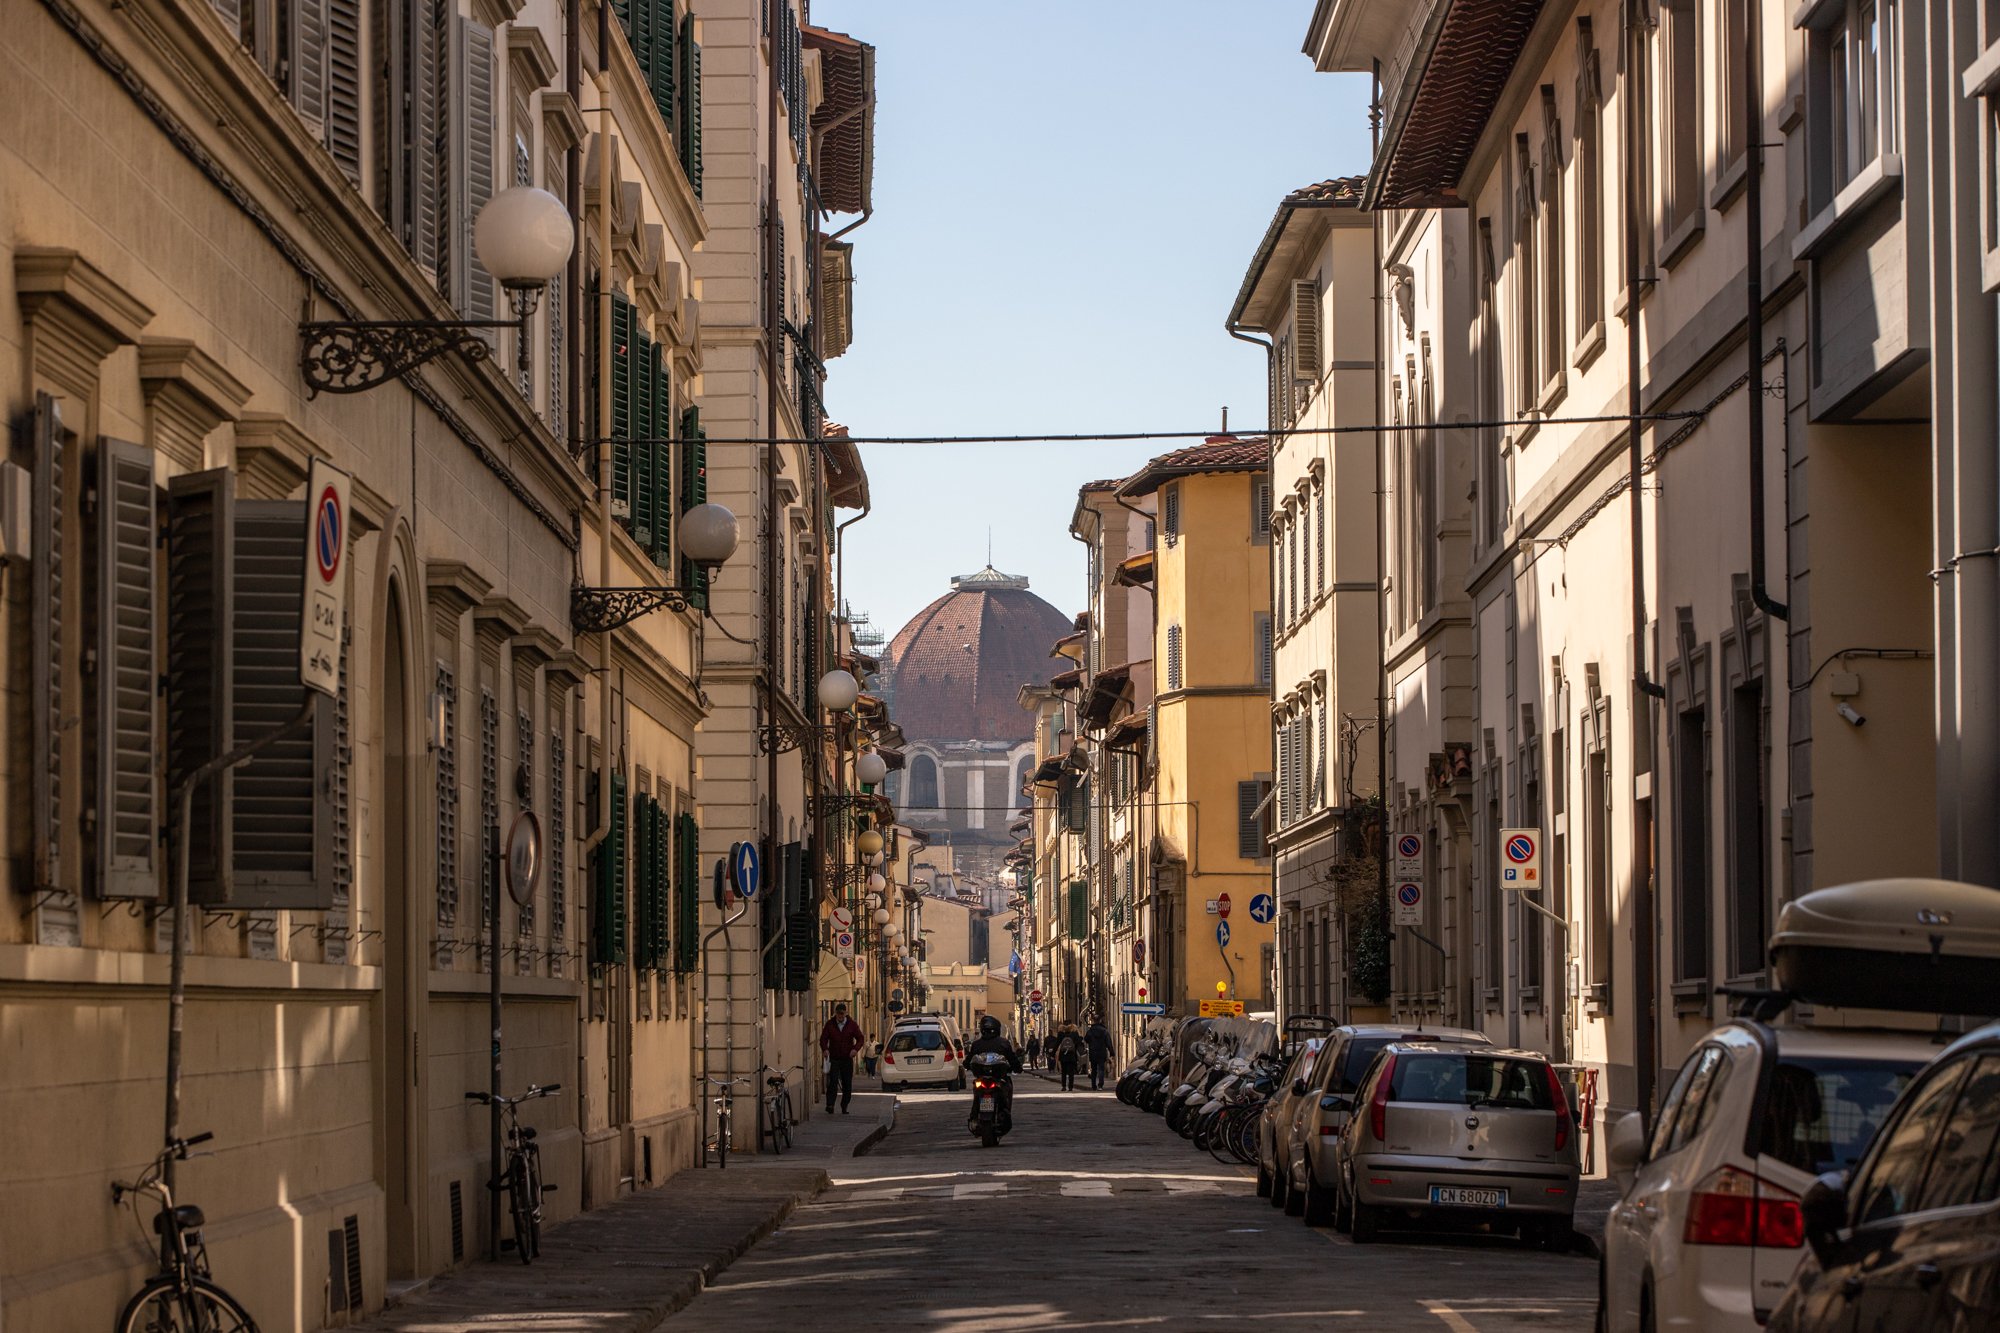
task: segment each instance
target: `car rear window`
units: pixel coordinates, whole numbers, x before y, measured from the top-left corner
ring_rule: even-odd
[[[1374,1038],[1356,1038],[1347,1045],[1340,1067],[1329,1090],[1335,1093],[1351,1093],[1355,1091],[1377,1053],[1395,1038],[1385,1036]]]
[[[1922,1061],[1865,1061],[1835,1058],[1787,1058],[1774,1066],[1758,1130],[1759,1151],[1813,1175],[1851,1169],[1858,1161],[1901,1092],[1921,1065]]]
[[[1390,1100],[1402,1102],[1452,1103],[1515,1109],[1554,1110],[1546,1066],[1537,1061],[1486,1055],[1442,1053],[1398,1054],[1391,1079]]]
[[[903,1029],[895,1032],[889,1041],[888,1050],[892,1052],[921,1051],[935,1051],[943,1048],[946,1044],[942,1034],[938,1029]]]

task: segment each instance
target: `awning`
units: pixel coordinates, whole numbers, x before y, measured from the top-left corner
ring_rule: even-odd
[[[1113,582],[1119,585],[1132,587],[1147,586],[1153,582],[1156,564],[1155,552],[1149,550],[1128,558],[1117,565],[1114,571]]]
[[[823,96],[810,121],[811,131],[821,140],[815,178],[821,203],[835,213],[866,213],[872,208],[872,162],[875,101],[875,47],[843,33],[807,25],[800,25],[802,47],[820,53]]]
[[[1093,729],[1101,728],[1108,722],[1112,711],[1122,699],[1130,677],[1130,664],[1122,664],[1102,670],[1094,677],[1090,691],[1083,702],[1080,712],[1084,726]]]
[[[1083,670],[1080,666],[1066,671],[1058,673],[1049,680],[1050,687],[1057,690],[1063,690],[1075,687],[1082,683]]]

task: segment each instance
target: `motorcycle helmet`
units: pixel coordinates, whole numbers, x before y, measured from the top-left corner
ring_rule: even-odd
[[[1002,1026],[999,1020],[990,1014],[981,1017],[979,1024],[980,1037],[989,1039],[1001,1036]]]

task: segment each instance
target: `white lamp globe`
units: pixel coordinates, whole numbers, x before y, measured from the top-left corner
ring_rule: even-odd
[[[860,782],[871,786],[884,782],[888,772],[887,762],[876,752],[871,750],[860,755],[856,763],[856,776]]]
[[[878,907],[872,914],[872,919],[877,926],[884,926],[890,921],[890,914],[887,909]]]
[[[535,187],[519,186],[500,191],[481,209],[475,221],[474,244],[480,263],[506,288],[520,290],[541,289],[568,264],[574,246],[575,224],[563,202],[550,192]]]
[[[817,697],[822,706],[830,711],[841,712],[853,707],[859,695],[860,687],[855,677],[844,669],[836,668],[824,674],[818,682]]]
[[[712,502],[691,507],[680,519],[678,542],[682,555],[698,565],[713,568],[724,564],[737,549],[739,538],[739,527],[735,513],[723,506]]]
[[[856,848],[863,858],[879,856],[884,848],[884,840],[881,834],[873,829],[865,829],[856,836]]]
[[[887,879],[879,872],[872,872],[867,876],[866,885],[872,896],[878,895],[887,887]]]

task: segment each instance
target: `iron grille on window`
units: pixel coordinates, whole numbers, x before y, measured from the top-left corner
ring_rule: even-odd
[[[498,707],[491,691],[482,688],[480,702],[480,827],[481,833],[479,874],[482,939],[490,937],[493,913],[497,910],[494,851],[497,846],[499,829],[497,765]]]
[[[449,932],[455,923],[459,899],[457,850],[458,846],[458,787],[456,771],[456,722],[457,692],[454,670],[441,662],[437,669],[435,689],[438,701],[439,727],[436,773],[437,921],[440,928]]]
[[[527,711],[517,711],[518,770],[527,776],[528,791],[523,803],[524,808],[532,812],[534,808],[533,794],[534,768],[534,736],[532,720]],[[531,896],[520,908],[518,925],[519,933],[524,937],[532,936],[534,929],[534,902]]]
[[[352,741],[349,672],[352,638],[351,625],[343,625],[335,713],[335,763],[331,775],[334,786],[334,863],[332,909],[327,924],[335,929],[328,932],[323,946],[326,962],[346,962],[353,879],[353,858],[351,804]]]
[[[551,920],[549,933],[552,943],[563,941],[566,933],[566,910],[567,774],[565,744],[562,731],[558,727],[550,732],[551,792],[548,845],[549,855]]]

